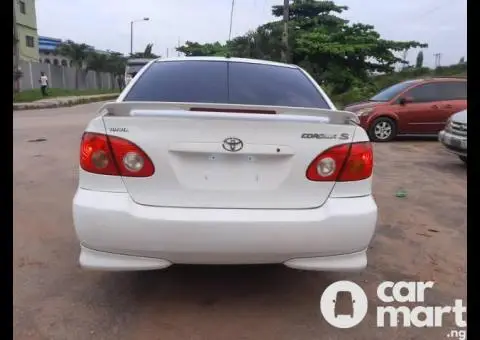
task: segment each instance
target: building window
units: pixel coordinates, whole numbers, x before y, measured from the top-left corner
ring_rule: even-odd
[[[59,65],[59,63],[58,59],[54,59],[53,64],[57,66]]]
[[[49,59],[47,58],[45,60],[44,58],[44,62],[47,64],[50,64],[51,63]]]
[[[25,1],[19,1],[19,5],[20,13],[25,14],[26,14],[26,8]]]
[[[67,60],[63,59],[61,62],[61,64],[63,67],[67,67],[68,65],[68,64]]]
[[[34,37],[30,36],[26,36],[26,45],[27,47],[31,47],[33,48],[35,46],[34,41]]]

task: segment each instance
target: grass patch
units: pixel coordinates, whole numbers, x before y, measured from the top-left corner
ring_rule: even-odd
[[[94,89],[78,90],[74,90],[54,88],[50,88],[48,91],[48,96],[44,98],[41,93],[41,89],[37,89],[22,91],[18,93],[13,95],[13,103],[21,103],[37,101],[37,100],[53,98],[58,97],[79,96],[98,95],[105,94],[120,93],[120,90],[104,89]]]

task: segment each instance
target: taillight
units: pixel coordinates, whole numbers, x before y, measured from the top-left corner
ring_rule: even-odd
[[[373,156],[372,147],[369,142],[361,142],[363,143],[342,144],[331,148],[318,155],[311,163],[307,169],[306,176],[310,181],[335,181],[340,182],[357,181],[365,179],[371,176],[373,169]]]
[[[118,137],[95,133],[86,132],[82,137],[80,159],[80,165],[83,170],[93,173],[106,175],[130,177],[148,177],[153,175],[154,171],[154,165],[146,153],[136,145],[129,141]]]

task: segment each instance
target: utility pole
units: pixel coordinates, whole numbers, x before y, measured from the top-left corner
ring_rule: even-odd
[[[14,44],[15,49],[14,54],[15,59],[14,60],[15,65],[13,66],[18,66],[19,56],[18,35],[16,17],[16,1],[14,0],[13,3],[13,33],[15,41],[15,46]]]
[[[228,41],[232,40],[231,39],[232,30],[233,22],[234,9],[235,5],[235,0],[232,0],[231,6],[230,21],[229,32]]]
[[[133,55],[133,25],[134,21],[131,21],[130,24],[131,28],[130,26],[130,55]]]
[[[130,22],[130,55],[133,55],[133,27],[134,23],[143,21],[147,21],[151,20],[147,17],[143,17],[145,18],[138,20],[134,20]]]
[[[13,0],[13,33],[15,42],[14,45],[13,71],[14,72],[20,72],[20,54],[19,43],[20,43],[18,35],[17,24],[16,15],[17,1]],[[13,84],[13,88],[15,92],[18,92],[20,87],[19,85],[19,81],[15,76]]]
[[[180,57],[180,51],[178,51],[178,47],[179,49],[181,45],[180,38],[181,37],[178,37],[177,52],[177,56]]]
[[[289,11],[289,0],[284,0],[283,11],[283,22],[284,26],[283,37],[283,47],[281,56],[283,62],[288,63],[290,58],[289,59],[289,55],[288,32]]]

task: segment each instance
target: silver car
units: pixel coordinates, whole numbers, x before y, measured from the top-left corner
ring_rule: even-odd
[[[448,151],[457,155],[463,162],[467,163],[467,110],[463,110],[451,116],[448,120],[444,130],[439,133],[439,141],[446,147]]]

